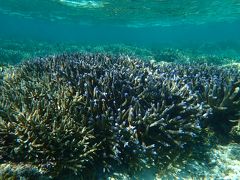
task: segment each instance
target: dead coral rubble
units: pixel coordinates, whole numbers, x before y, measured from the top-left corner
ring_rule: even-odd
[[[134,172],[146,166],[161,166],[167,163],[173,158],[193,145],[200,136],[203,122],[208,121],[215,111],[234,107],[234,114],[238,105],[237,81],[238,76],[230,71],[204,65],[193,66],[189,65],[157,65],[124,56],[109,56],[101,54],[67,54],[37,59],[33,61],[23,63],[4,75],[4,80],[1,87],[0,106],[0,152],[1,156],[0,161],[25,162],[34,164],[56,176],[64,170],[71,170],[78,175],[87,170],[106,173],[119,168],[124,168]],[[214,97],[220,97],[225,91],[224,98],[213,102]],[[220,84],[222,89],[216,88]]]

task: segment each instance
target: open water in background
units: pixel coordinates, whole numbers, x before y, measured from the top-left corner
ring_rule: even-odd
[[[93,1],[81,0],[0,0],[0,39],[29,39],[56,42],[71,42],[99,44],[124,43],[143,46],[158,46],[164,44],[181,47],[192,46],[192,44],[217,43],[224,43],[225,46],[232,46],[239,43],[240,39],[240,1],[234,0],[214,1],[204,0],[200,1],[180,0],[141,0],[137,1],[131,0],[118,0],[120,1],[106,0],[102,1],[98,0]]]
[[[118,44],[130,45],[131,47],[152,48],[156,48],[197,49],[202,49],[201,53],[219,56],[233,57],[240,62],[240,0],[0,0],[0,65],[3,63],[18,63],[17,59],[32,58],[33,53],[27,51],[40,51],[47,53],[42,55],[46,55],[57,52],[48,48],[56,46],[49,46],[46,44],[64,44],[71,43],[86,46],[91,45],[95,46]],[[213,161],[220,157],[227,157],[226,159],[221,160],[219,164],[225,166],[229,161],[228,156],[231,148],[229,146],[212,153]],[[204,164],[199,166],[203,169],[195,169],[196,173],[201,172],[206,172],[208,167]],[[37,42],[39,47],[35,50],[33,45],[28,42]],[[20,56],[22,51],[31,54],[28,56]],[[231,149],[237,149],[236,154],[240,154],[239,145]],[[233,169],[240,169],[240,159],[238,166],[233,165]],[[144,179],[151,179],[150,175]],[[190,166],[185,168],[192,170]],[[239,175],[231,177],[240,177],[240,173]],[[210,176],[213,171],[209,171]]]

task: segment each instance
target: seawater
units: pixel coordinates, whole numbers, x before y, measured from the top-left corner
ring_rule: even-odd
[[[214,62],[210,60],[208,63],[215,63],[220,57],[221,61],[216,64],[226,65],[230,63],[240,63],[240,2],[237,0],[228,0],[222,1],[214,0],[210,1],[206,0],[199,1],[187,0],[88,0],[0,0],[0,64],[7,65],[15,65],[21,63],[22,61],[44,56],[69,52],[103,52],[117,54],[122,53],[129,54],[145,60],[151,60],[171,62],[177,62],[183,58],[188,60],[194,57],[211,57]],[[161,173],[158,178],[163,179],[180,178],[197,178],[208,177],[216,171],[215,178],[239,178],[240,160],[234,154],[240,154],[238,143],[228,145],[219,143],[221,144],[210,152],[211,161],[217,161],[216,165],[223,165],[217,169],[214,165],[214,172],[203,162],[193,159],[183,163],[182,167],[173,167]],[[139,173],[138,179],[155,179],[155,171],[147,170]],[[127,176],[123,178],[132,179]]]
[[[239,36],[240,22],[239,18],[240,6],[238,1],[230,0],[222,2],[216,1],[192,1],[188,0],[174,1],[169,1],[165,0],[159,1],[147,1],[142,0],[138,1],[84,0],[48,0],[40,1],[36,0],[32,1],[25,0],[21,1],[11,0],[8,1],[0,0],[0,22],[1,20],[0,38],[4,39],[28,39],[57,42],[69,42],[101,44],[114,43],[123,43],[146,46],[158,46],[162,44],[171,44],[185,47],[189,44],[197,44],[227,42],[234,42],[239,43]]]

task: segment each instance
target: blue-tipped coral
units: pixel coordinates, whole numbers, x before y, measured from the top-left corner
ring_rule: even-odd
[[[132,172],[151,166],[157,166],[161,167],[183,152],[189,149],[197,140],[201,136],[201,123],[209,120],[214,105],[210,104],[203,95],[205,91],[200,91],[198,84],[204,85],[205,81],[213,84],[210,80],[215,78],[215,73],[201,77],[199,73],[219,72],[213,67],[208,68],[204,65],[193,67],[189,65],[157,65],[124,56],[109,56],[101,54],[68,54],[38,59],[21,64],[6,74],[1,88],[0,107],[0,144],[1,162],[25,162],[35,165],[56,177],[65,170],[69,170],[84,177],[84,172],[92,169],[92,174],[101,173],[105,174],[111,171],[116,171],[120,169],[127,169]]]
[[[198,64],[190,65],[187,64],[183,65],[171,65],[172,67],[168,67],[169,70],[174,68],[177,73],[177,77],[185,82],[189,88],[189,90],[195,93],[199,102],[203,102],[211,107],[212,110],[210,118],[206,121],[206,125],[210,125],[212,127],[217,131],[228,133],[231,129],[234,124],[233,122],[235,119],[239,119],[240,97],[240,74],[237,68],[231,67],[225,68],[207,64]]]

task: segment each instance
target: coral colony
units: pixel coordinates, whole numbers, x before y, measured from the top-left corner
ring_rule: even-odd
[[[112,56],[101,54],[65,54],[61,55],[46,57],[23,63],[10,70],[6,70],[0,77],[0,162],[25,163],[34,165],[56,178],[63,171],[73,172],[84,177],[87,171],[104,174],[122,169],[126,169],[133,173],[147,167],[163,167],[180,154],[189,150],[199,139],[204,128],[211,127],[215,130],[228,133],[236,123],[232,122],[237,119],[238,112],[240,105],[239,74],[236,68],[224,68],[216,66],[203,64],[161,64],[146,62],[126,56]]]

